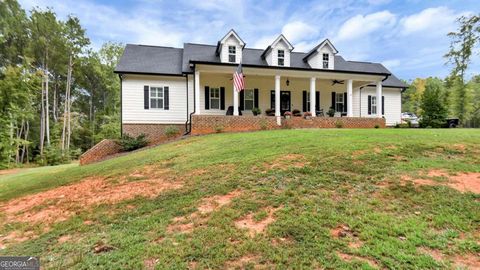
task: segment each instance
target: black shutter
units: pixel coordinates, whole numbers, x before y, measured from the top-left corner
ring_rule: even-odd
[[[209,86],[205,86],[205,110],[209,110],[210,108],[210,91]]]
[[[308,111],[307,104],[307,91],[303,91],[303,112],[307,112]]]
[[[240,110],[243,111],[244,109],[244,92],[245,90],[241,91],[240,92],[240,98],[239,96],[240,100]]]
[[[254,106],[255,108],[259,108],[259,91],[256,87],[254,90]]]
[[[144,88],[144,109],[149,109],[149,86],[145,85]]]
[[[320,93],[321,92],[317,91],[315,93],[315,110],[318,111],[320,110]]]
[[[382,115],[386,114],[385,113],[384,102],[385,99],[383,95],[382,98]]]
[[[273,109],[275,109],[275,92],[273,89],[271,92],[271,109],[275,110]]]
[[[336,98],[336,94],[337,93],[333,92],[331,94],[331,101],[332,101],[331,105],[332,103],[331,107],[335,110],[336,110],[335,102]]]
[[[371,95],[368,95],[368,115],[371,115],[371,108],[372,102],[371,97],[372,99]]]
[[[348,93],[344,92],[344,112],[347,112],[347,103],[348,105],[347,100],[347,94]]]
[[[169,110],[169,87],[167,86],[165,87],[164,88],[164,110]]]
[[[221,110],[225,110],[225,87],[220,87],[220,108]]]

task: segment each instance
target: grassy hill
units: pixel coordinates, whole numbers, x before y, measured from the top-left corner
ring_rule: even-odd
[[[247,268],[257,269],[282,268],[343,269],[396,268],[437,269],[457,267],[473,268],[480,265],[480,197],[476,189],[480,181],[480,136],[479,130],[410,130],[396,129],[338,130],[286,130],[231,134],[220,134],[191,138],[87,166],[70,165],[26,170],[16,174],[0,176],[0,255],[40,255],[43,268],[110,269],[162,269]]]

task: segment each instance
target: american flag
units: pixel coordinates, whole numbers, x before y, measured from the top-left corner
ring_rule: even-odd
[[[240,91],[244,90],[245,86],[244,75],[243,76],[242,64],[240,63],[238,67],[235,72],[234,71],[233,78],[234,84],[236,91],[240,92]]]

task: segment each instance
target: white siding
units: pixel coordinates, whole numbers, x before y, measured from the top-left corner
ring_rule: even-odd
[[[390,126],[400,123],[401,119],[401,90],[396,88],[389,88],[383,87],[382,91],[385,101],[384,108],[385,106],[385,114],[386,124]],[[376,95],[376,91],[375,87],[366,87],[361,90],[361,117],[377,117],[374,115],[368,115],[368,95],[374,96]],[[378,101],[379,107],[377,108],[381,110],[381,101]]]
[[[328,69],[334,69],[334,56],[333,52],[330,48],[329,46],[324,46],[320,48],[316,52],[313,56],[312,55],[308,61],[309,64],[312,68],[323,69],[323,54],[328,52],[329,56],[329,62]]]
[[[228,55],[228,47],[231,46],[235,46],[236,48],[236,63],[240,63],[240,62],[242,58],[242,47],[239,41],[233,35],[229,35],[231,36],[227,38],[222,46],[221,50],[220,55],[221,62],[227,63],[229,62]]]
[[[122,82],[122,123],[165,124],[183,124],[187,119],[186,77],[160,76],[130,75],[124,75]],[[155,86],[169,86],[169,110],[157,109],[144,109],[144,85]],[[189,110],[193,112],[193,83],[190,79],[189,88]]]
[[[280,40],[275,46],[271,48],[270,52],[266,55],[266,60],[269,65],[274,66],[278,66],[278,50],[284,50],[284,66],[289,68],[290,64],[290,51],[287,44],[282,40]]]

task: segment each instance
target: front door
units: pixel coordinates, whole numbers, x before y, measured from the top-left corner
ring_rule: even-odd
[[[282,115],[287,111],[291,111],[291,92],[289,91],[280,91],[280,107],[281,115]],[[275,92],[273,89],[271,92],[271,109],[275,110]]]

